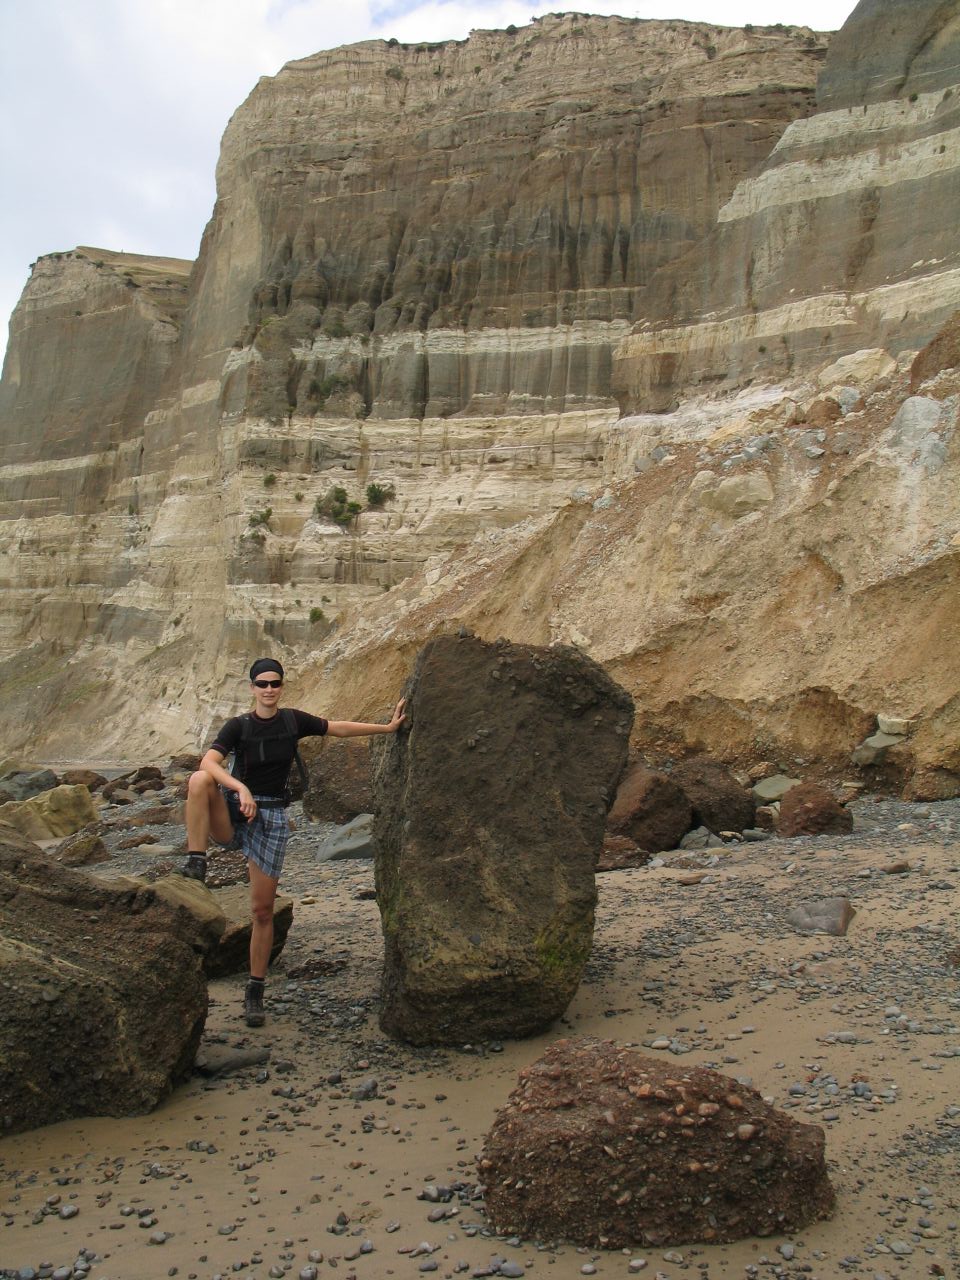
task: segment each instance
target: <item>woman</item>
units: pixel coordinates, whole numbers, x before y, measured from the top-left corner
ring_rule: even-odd
[[[284,677],[283,667],[277,659],[261,658],[253,663],[249,673],[255,710],[226,721],[189,781],[185,813],[187,833],[187,857],[182,874],[204,882],[206,874],[206,851],[210,836],[223,845],[237,841],[247,860],[251,892],[252,926],[250,946],[250,971],[243,1004],[247,1026],[263,1026],[265,1019],[263,1000],[265,979],[273,942],[273,909],[289,834],[285,796],[288,777],[300,738],[325,734],[337,737],[353,737],[396,732],[405,720],[401,698],[389,724],[331,721],[299,710],[279,709]],[[235,757],[233,773],[223,766],[231,752]]]

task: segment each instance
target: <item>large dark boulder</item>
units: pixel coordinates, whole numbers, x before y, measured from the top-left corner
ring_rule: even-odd
[[[202,967],[203,941],[191,915],[160,900],[153,889],[133,881],[110,883],[55,863],[10,826],[0,824],[0,991],[4,1010],[0,1022],[0,1126],[9,1133],[83,1115],[121,1116],[146,1112],[190,1074],[207,1011],[207,989]]]
[[[723,764],[709,757],[704,756],[685,761],[672,771],[671,779],[683,789],[691,803],[693,814],[692,826],[706,826],[711,832],[732,831],[740,832],[755,825],[756,801],[751,792],[744,788]]]
[[[406,688],[408,727],[383,743],[376,779],[376,886],[386,947],[380,1024],[387,1033],[417,1043],[452,1043],[528,1035],[543,1029],[563,1012],[576,990],[592,943],[596,892],[594,872],[602,842],[607,809],[625,761],[634,708],[629,696],[596,664],[572,648],[542,648],[451,636],[434,639],[422,650]]]
[[[796,1231],[833,1211],[834,1197],[824,1162],[824,1131],[817,1126],[801,1124],[766,1103],[756,1091],[712,1070],[666,1063],[613,1043],[582,1038],[558,1041],[520,1075],[518,1084],[497,1116],[478,1162],[487,1214],[497,1232],[536,1239],[567,1240],[588,1247],[658,1247],[697,1241],[716,1243]]]
[[[691,803],[682,787],[666,774],[636,762],[625,773],[620,783],[608,820],[608,829],[611,834],[625,836],[650,854],[676,848],[682,838],[693,826]]]

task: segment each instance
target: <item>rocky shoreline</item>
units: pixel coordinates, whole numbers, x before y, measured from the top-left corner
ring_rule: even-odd
[[[582,986],[565,1016],[547,1034],[518,1042],[465,1044],[455,1049],[416,1049],[384,1039],[376,1023],[382,944],[371,862],[320,862],[320,847],[333,828],[297,817],[282,888],[295,899],[295,924],[268,986],[269,1025],[254,1033],[240,1019],[240,978],[216,980],[196,1077],[149,1117],[68,1122],[4,1140],[0,1150],[5,1190],[0,1224],[0,1276],[124,1278],[314,1276],[334,1267],[346,1278],[418,1275],[597,1275],[806,1276],[817,1280],[953,1274],[960,1263],[960,1212],[955,1175],[960,1147],[960,945],[955,928],[956,891],[960,883],[960,800],[922,805],[868,797],[852,803],[856,829],[848,836],[769,840],[661,855],[653,864],[601,874],[595,943]],[[838,1213],[796,1235],[727,1245],[607,1252],[493,1236],[483,1214],[475,1158],[518,1073],[561,1035],[611,1038],[684,1065],[709,1065],[751,1085],[793,1115],[824,1126]],[[845,935],[802,934],[787,919],[798,902],[845,896],[856,913]],[[162,871],[173,858],[143,846],[117,852],[95,874]],[[143,828],[161,850],[176,846],[176,827]],[[224,859],[217,876],[237,874]]]

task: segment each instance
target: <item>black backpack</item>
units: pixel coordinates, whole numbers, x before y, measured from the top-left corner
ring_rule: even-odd
[[[279,732],[258,737],[253,749],[255,755],[258,747],[261,762],[265,761],[265,743],[281,740],[291,740],[296,744],[299,740],[296,718],[292,709],[280,708],[276,717]],[[246,772],[246,764],[247,756],[250,751],[254,721],[251,712],[241,716],[241,737],[234,754],[234,760],[231,773],[242,781]],[[298,747],[294,745],[293,759],[297,767],[303,792],[308,787],[308,774]],[[292,798],[288,779],[284,797],[284,803],[288,806]]]

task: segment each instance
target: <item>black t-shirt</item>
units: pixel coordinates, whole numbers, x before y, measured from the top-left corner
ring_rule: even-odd
[[[290,768],[294,758],[297,740],[304,737],[326,735],[328,727],[328,720],[293,708],[297,734],[296,740],[288,733],[280,709],[275,717],[263,719],[254,712],[228,719],[215,737],[210,747],[226,757],[239,748],[242,736],[242,722],[247,718],[252,727],[245,742],[238,752],[234,772],[249,788],[254,795],[277,798],[283,797]]]

